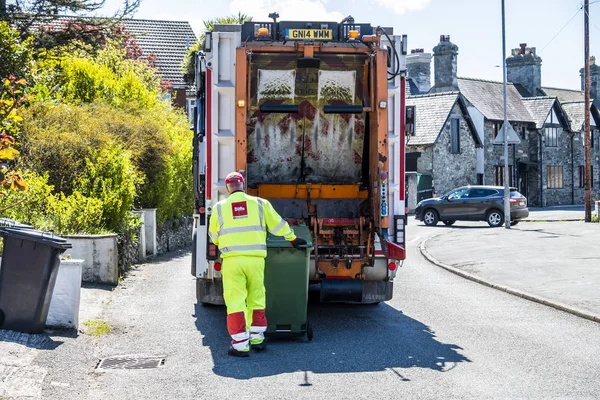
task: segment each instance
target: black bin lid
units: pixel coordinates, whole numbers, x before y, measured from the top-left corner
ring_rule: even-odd
[[[4,227],[0,229],[0,236],[7,237],[11,237],[19,239],[32,241],[44,244],[52,247],[64,249],[68,249],[72,247],[71,243],[67,242],[67,240],[50,232],[45,232],[34,229],[28,229],[8,228]]]

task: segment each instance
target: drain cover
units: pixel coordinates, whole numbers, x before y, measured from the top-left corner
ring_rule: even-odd
[[[110,357],[101,359],[96,367],[97,370],[131,369],[148,369],[157,368],[165,364],[165,358],[161,357]]]

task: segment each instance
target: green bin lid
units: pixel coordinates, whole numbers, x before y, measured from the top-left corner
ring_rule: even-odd
[[[307,247],[312,247],[313,245],[312,236],[309,229],[306,225],[292,225],[291,227],[298,238],[299,237],[305,239],[307,242]],[[267,238],[267,247],[293,247],[285,238],[281,236],[276,236],[268,233]]]

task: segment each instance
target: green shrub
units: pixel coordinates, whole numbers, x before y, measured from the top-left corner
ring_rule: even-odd
[[[192,135],[185,116],[182,112],[160,107],[149,109],[116,109],[105,104],[73,105],[37,104],[26,110],[24,117],[25,140],[22,145],[22,152],[27,167],[41,174],[48,170],[48,181],[57,191],[70,195],[75,189],[88,196],[93,196],[89,190],[78,189],[77,182],[82,182],[93,170],[87,167],[86,159],[93,160],[97,151],[118,147],[130,152],[130,160],[138,174],[131,179],[136,178],[137,191],[134,197],[134,206],[140,208],[158,208],[158,219],[161,224],[165,219],[189,214],[193,207],[192,178]],[[115,221],[115,216],[108,218]]]
[[[130,104],[143,108],[151,108],[156,106],[160,103],[161,91],[160,80],[156,74],[156,70],[143,61],[125,59],[125,51],[113,43],[102,49],[94,59],[78,55],[67,55],[62,58],[59,69],[58,78],[62,83],[57,94],[59,99],[66,102],[75,104],[99,102],[105,102],[117,108]]]
[[[80,233],[93,234],[103,233],[108,231],[105,227],[103,219],[103,205],[102,200],[85,196],[76,190],[70,196],[66,196],[62,193],[51,196],[48,203],[47,214],[48,223],[45,229],[65,234],[76,234]]]
[[[136,187],[141,181],[131,160],[130,152],[117,145],[107,148],[93,151],[91,157],[86,159],[86,165],[80,179],[76,184],[77,191],[72,195],[80,192],[85,196],[98,201],[102,211],[99,226],[114,232],[118,232],[125,228],[127,218],[130,213],[136,193]],[[90,206],[95,206],[95,204],[86,203]]]

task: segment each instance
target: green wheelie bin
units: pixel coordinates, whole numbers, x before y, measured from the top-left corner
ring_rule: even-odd
[[[307,335],[308,340],[312,340],[313,334],[312,328],[307,318],[310,255],[313,244],[311,234],[306,225],[291,226],[296,235],[306,240],[308,245],[300,249],[296,249],[282,237],[273,236],[269,234],[267,238],[267,255],[265,265],[265,278],[266,298],[267,336],[302,336]]]

